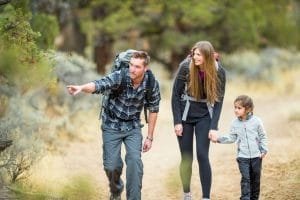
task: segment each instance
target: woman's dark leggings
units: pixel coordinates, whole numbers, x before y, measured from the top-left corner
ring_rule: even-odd
[[[180,174],[184,192],[190,192],[190,185],[192,172],[193,150],[193,139],[194,131],[196,138],[196,147],[197,157],[199,168],[199,172],[202,189],[203,198],[210,198],[211,180],[211,169],[208,155],[209,153],[210,140],[208,138],[208,134],[210,127],[210,123],[211,119],[208,117],[201,118],[201,120],[195,123],[183,123],[183,135],[178,138],[179,145],[181,153]]]

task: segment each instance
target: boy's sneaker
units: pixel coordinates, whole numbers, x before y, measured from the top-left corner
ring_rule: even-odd
[[[190,192],[188,193],[184,193],[183,198],[183,200],[192,200],[192,196]]]
[[[121,195],[119,194],[111,194],[110,199],[111,200],[121,200]]]

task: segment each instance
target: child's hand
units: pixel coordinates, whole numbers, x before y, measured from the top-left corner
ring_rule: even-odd
[[[261,154],[260,158],[263,159],[266,155],[266,153],[261,153]]]
[[[208,137],[212,142],[216,143],[218,138],[217,131],[215,130],[210,130],[209,133]]]
[[[211,130],[209,134],[209,138],[213,143],[217,143],[218,141],[218,136],[216,131],[212,130]]]

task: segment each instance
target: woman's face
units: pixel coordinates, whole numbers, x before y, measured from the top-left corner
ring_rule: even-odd
[[[200,51],[199,49],[195,49],[193,55],[194,62],[196,66],[200,66],[204,64],[205,60],[204,56],[203,55]]]

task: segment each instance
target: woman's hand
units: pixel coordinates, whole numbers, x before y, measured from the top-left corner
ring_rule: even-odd
[[[208,137],[212,142],[216,143],[218,139],[217,131],[215,130],[210,130],[208,136]]]
[[[178,136],[182,136],[183,128],[182,124],[176,124],[174,127],[175,134]]]

